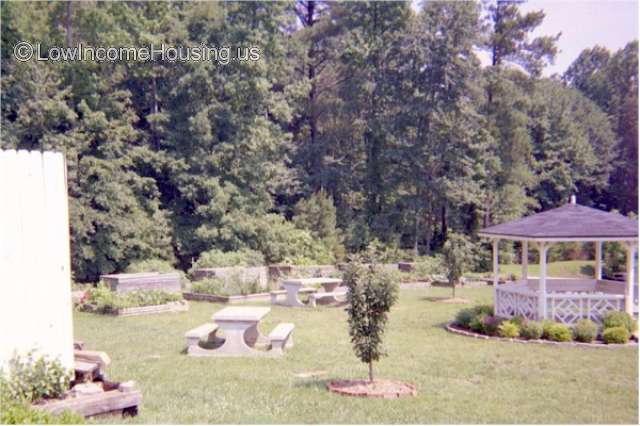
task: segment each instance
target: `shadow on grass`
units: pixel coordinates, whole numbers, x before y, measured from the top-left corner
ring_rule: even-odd
[[[447,304],[467,304],[472,303],[472,300],[464,298],[457,297],[453,298],[449,296],[430,296],[428,297],[421,297],[420,300],[432,302],[435,302]]]
[[[295,382],[294,386],[296,387],[308,389],[327,390],[325,391],[329,392],[326,384],[332,380],[336,380],[333,378],[329,379],[311,378],[305,378]]]

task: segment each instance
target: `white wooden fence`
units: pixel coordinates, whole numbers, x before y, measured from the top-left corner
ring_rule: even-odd
[[[32,349],[60,360],[66,368],[71,368],[73,364],[73,346],[72,309],[70,293],[70,260],[69,223],[66,178],[66,168],[63,156],[59,153],[0,150],[0,367],[6,371],[7,362],[16,354],[23,354]]]

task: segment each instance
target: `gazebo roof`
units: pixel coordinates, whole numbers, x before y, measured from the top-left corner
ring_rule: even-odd
[[[638,237],[638,220],[629,218],[620,214],[608,212],[572,203],[566,205],[509,222],[485,228],[478,232],[480,236],[492,238],[500,238],[516,240],[553,241],[592,241],[596,240],[621,241],[636,241]]]

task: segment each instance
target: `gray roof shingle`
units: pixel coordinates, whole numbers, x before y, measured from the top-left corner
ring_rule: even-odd
[[[482,229],[479,234],[486,237],[517,237],[529,239],[563,239],[574,240],[599,238],[612,240],[621,239],[638,238],[638,220],[629,218],[620,214],[608,212],[584,206],[569,203],[563,206],[532,215],[516,220]]]

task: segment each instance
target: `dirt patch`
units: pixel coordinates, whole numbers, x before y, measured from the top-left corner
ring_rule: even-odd
[[[414,396],[418,394],[415,386],[400,381],[384,380],[376,380],[372,381],[364,380],[334,380],[327,383],[327,388],[332,392],[344,395],[366,397],[397,398],[404,396]]]
[[[323,371],[313,371],[303,372],[295,374],[295,377],[302,378],[308,378],[312,377],[321,376],[327,374],[327,371],[321,370]]]

